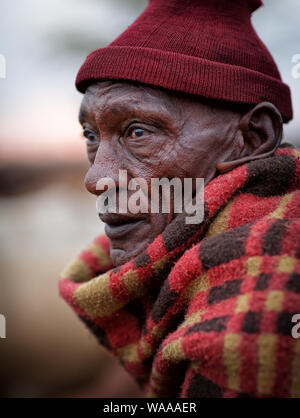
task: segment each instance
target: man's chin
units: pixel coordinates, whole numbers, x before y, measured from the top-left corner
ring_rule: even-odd
[[[116,267],[121,265],[124,264],[131,259],[131,258],[130,254],[122,249],[115,249],[111,248],[110,251],[110,255],[113,266]]]
[[[123,249],[119,248],[113,248],[112,243],[111,241],[110,243],[110,255],[113,266],[116,267],[124,264],[129,261],[133,258],[135,257],[146,248],[147,242],[143,245],[139,245],[138,248]]]
[[[107,233],[110,243],[110,255],[113,266],[117,267],[127,262],[133,258],[146,249],[147,245],[155,238],[150,224],[146,222],[143,222],[138,229],[130,232],[124,236],[115,238],[111,237]]]
[[[157,234],[162,232],[165,225],[164,218],[160,219],[157,215],[156,220],[157,226],[161,228],[155,233],[152,223],[148,220],[144,220],[136,224],[136,226],[129,224],[128,230],[119,229],[119,227],[111,228],[105,227],[105,231],[110,241],[110,256],[113,266],[116,267],[126,263],[146,249],[149,244],[154,240]]]

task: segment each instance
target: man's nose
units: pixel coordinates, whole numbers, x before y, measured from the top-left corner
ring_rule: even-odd
[[[119,173],[120,163],[117,157],[110,144],[102,140],[99,146],[96,154],[95,159],[92,165],[89,169],[85,177],[85,186],[89,192],[98,196],[105,190],[97,189],[97,184],[100,180],[104,178],[108,178],[112,179],[117,187],[119,186]]]

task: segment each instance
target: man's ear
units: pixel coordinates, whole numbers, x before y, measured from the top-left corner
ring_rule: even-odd
[[[231,170],[237,166],[251,161],[268,157],[274,153],[280,144],[282,137],[283,127],[283,123],[281,115],[277,108],[272,104],[268,102],[262,102],[248,112],[240,119],[234,143],[238,145],[235,151],[236,159],[229,161],[218,162],[216,165],[217,170],[222,173]]]

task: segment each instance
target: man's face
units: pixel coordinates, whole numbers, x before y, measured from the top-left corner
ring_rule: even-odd
[[[233,152],[233,142],[238,116],[230,111],[221,110],[188,97],[172,94],[158,89],[122,82],[100,82],[88,87],[82,102],[79,118],[83,128],[87,143],[87,153],[91,166],[86,176],[85,183],[88,190],[95,195],[102,194],[96,187],[98,181],[105,177],[112,178],[118,188],[119,170],[126,170],[129,178],[144,178],[149,186],[152,178],[204,178],[206,185],[216,174],[215,163],[230,157]],[[138,254],[159,234],[160,234],[177,214],[172,213],[107,214],[99,215],[106,224],[105,231],[110,240],[112,261],[115,266],[122,264]]]

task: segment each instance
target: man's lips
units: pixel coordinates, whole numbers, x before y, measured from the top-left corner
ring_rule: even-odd
[[[130,232],[138,226],[144,219],[125,215],[115,214],[111,214],[107,213],[105,214],[100,214],[99,216],[101,220],[105,223],[105,231],[108,238],[113,239],[120,238]]]

